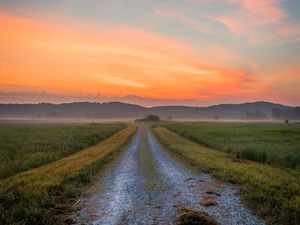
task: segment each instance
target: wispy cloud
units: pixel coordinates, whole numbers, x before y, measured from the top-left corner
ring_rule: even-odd
[[[212,17],[217,21],[221,23],[227,27],[231,32],[235,34],[246,38],[253,42],[271,42],[276,43],[280,42],[293,41],[299,39],[299,27],[293,27],[293,32],[291,29],[292,24],[289,20],[289,16],[288,12],[284,10],[281,4],[283,0],[229,0],[228,3],[229,6],[233,7],[233,11],[229,14],[219,15]]]
[[[194,19],[193,19],[190,17],[168,10],[164,9],[154,8],[153,11],[156,15],[162,16],[171,19],[173,19],[182,23],[190,27],[195,30],[205,34],[209,34],[213,33],[213,29],[205,25],[205,23],[201,23]]]
[[[136,88],[142,88],[149,87],[149,85],[138,81],[124,78],[121,77],[116,75],[99,73],[96,73],[92,74],[92,77],[97,79],[101,82],[118,86],[124,86]]]
[[[287,40],[289,40],[300,41],[300,22],[296,23],[291,23],[284,26],[281,26],[277,28],[276,33]]]
[[[246,39],[253,43],[274,43],[272,44],[294,41],[298,41],[300,38],[300,29],[299,25],[300,21],[295,22],[295,19],[291,19],[291,16],[287,10],[283,7],[283,3],[288,0],[226,0],[222,1],[214,0],[186,0],[179,5],[177,4],[171,4],[161,7],[154,8],[154,14],[162,16],[177,21],[193,29],[205,34],[223,35],[222,31],[213,21],[223,25],[232,35]]]

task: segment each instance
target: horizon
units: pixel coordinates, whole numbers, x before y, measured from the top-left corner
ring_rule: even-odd
[[[236,104],[261,101],[291,106],[300,106],[300,13],[295,9],[300,8],[300,3],[292,0],[189,0],[179,1],[155,0],[138,1],[134,0],[126,2],[120,0],[108,1],[99,1],[93,0],[88,3],[78,0],[71,1],[63,0],[44,1],[28,0],[0,1],[1,44],[0,49],[0,103],[36,103],[41,102],[60,103],[74,101],[97,101],[101,102],[118,101],[145,106],[172,105],[195,106],[200,107],[221,104]]]
[[[78,101],[60,102],[56,102],[56,103],[44,101],[38,102],[33,102],[35,103],[30,102],[16,103],[11,102],[7,103],[4,102],[4,103],[0,101],[0,105],[29,105],[48,104],[52,105],[73,104],[85,103],[94,104],[101,104],[114,103],[118,103],[137,106],[146,108],[161,107],[169,107],[167,106],[176,107],[188,107],[203,108],[216,106],[229,105],[233,105],[254,104],[267,104],[280,105],[290,107],[296,107],[296,108],[300,107],[300,106],[296,105],[292,106],[274,102],[260,101],[247,102],[233,103],[227,102],[229,103],[219,103],[207,105],[194,105],[174,104],[160,104],[144,105],[132,102],[121,101],[117,100],[113,100],[109,101]]]

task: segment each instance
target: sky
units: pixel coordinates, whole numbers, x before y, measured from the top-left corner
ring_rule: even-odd
[[[5,103],[69,102],[74,101],[110,101],[117,100],[149,106],[162,104],[167,105],[188,105],[199,106],[224,103],[236,103],[260,101],[269,101],[294,106],[300,106],[300,0],[294,0],[76,0],[0,0],[0,102]]]

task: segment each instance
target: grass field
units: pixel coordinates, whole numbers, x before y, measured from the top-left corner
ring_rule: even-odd
[[[300,170],[300,124],[283,124],[261,123],[224,123],[202,122],[194,123],[188,122],[186,123],[167,123],[165,126],[170,130],[199,143],[206,146],[235,155],[238,158],[242,158],[246,159],[274,165],[284,167]]]
[[[70,155],[54,162],[11,176],[0,181],[0,210],[1,214],[0,220],[0,224],[59,224],[56,210],[55,212],[56,205],[60,206],[66,204],[66,199],[75,197],[80,186],[84,183],[88,182],[91,175],[92,175],[128,142],[136,129],[134,126],[130,126],[120,131],[96,145]],[[105,127],[108,127],[105,123]]]
[[[121,123],[103,124],[78,124],[58,123],[54,124],[48,123],[0,123],[0,179],[10,176],[19,172],[25,171],[59,159],[66,156],[95,144],[110,136],[114,133],[126,127],[126,125]]]
[[[230,154],[215,150],[208,147],[202,146],[195,142],[170,131],[162,126],[153,128],[155,134],[163,146],[172,153],[193,166],[200,169],[205,172],[210,172],[217,178],[227,181],[240,184],[242,197],[248,206],[256,211],[256,213],[265,218],[268,224],[300,224],[300,173],[295,170],[274,167],[266,164],[245,160],[238,160]],[[227,125],[222,124],[218,125],[213,125],[212,130],[217,131],[216,127],[220,126],[221,131],[225,132],[225,128],[242,126],[240,125]],[[192,133],[195,134],[196,130],[200,130],[200,124],[193,125],[191,124],[183,124],[181,129],[196,126]],[[172,129],[178,129],[180,124],[168,125]],[[205,131],[209,130],[208,124],[205,124]],[[234,148],[234,143],[229,142],[231,147]],[[275,145],[270,139],[270,145]],[[229,134],[235,132],[228,130]],[[221,140],[216,137],[216,141]],[[278,129],[281,127],[273,126]],[[253,127],[249,132],[253,131]]]

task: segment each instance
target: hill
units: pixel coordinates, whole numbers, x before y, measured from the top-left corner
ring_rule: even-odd
[[[147,107],[119,102],[98,103],[84,102],[73,102],[75,103],[53,104],[49,103],[31,104],[0,104],[0,118],[28,118],[32,119],[37,118],[89,118],[110,119],[123,118],[134,119],[142,117],[149,114],[154,114],[163,119],[188,119],[192,120],[219,119],[272,119],[272,112],[283,114],[283,117],[275,117],[282,119],[290,114],[292,113],[286,113],[299,107],[292,107],[266,102],[258,102],[238,104],[223,104],[204,107],[172,106],[167,106]],[[298,119],[295,116],[291,119]]]

